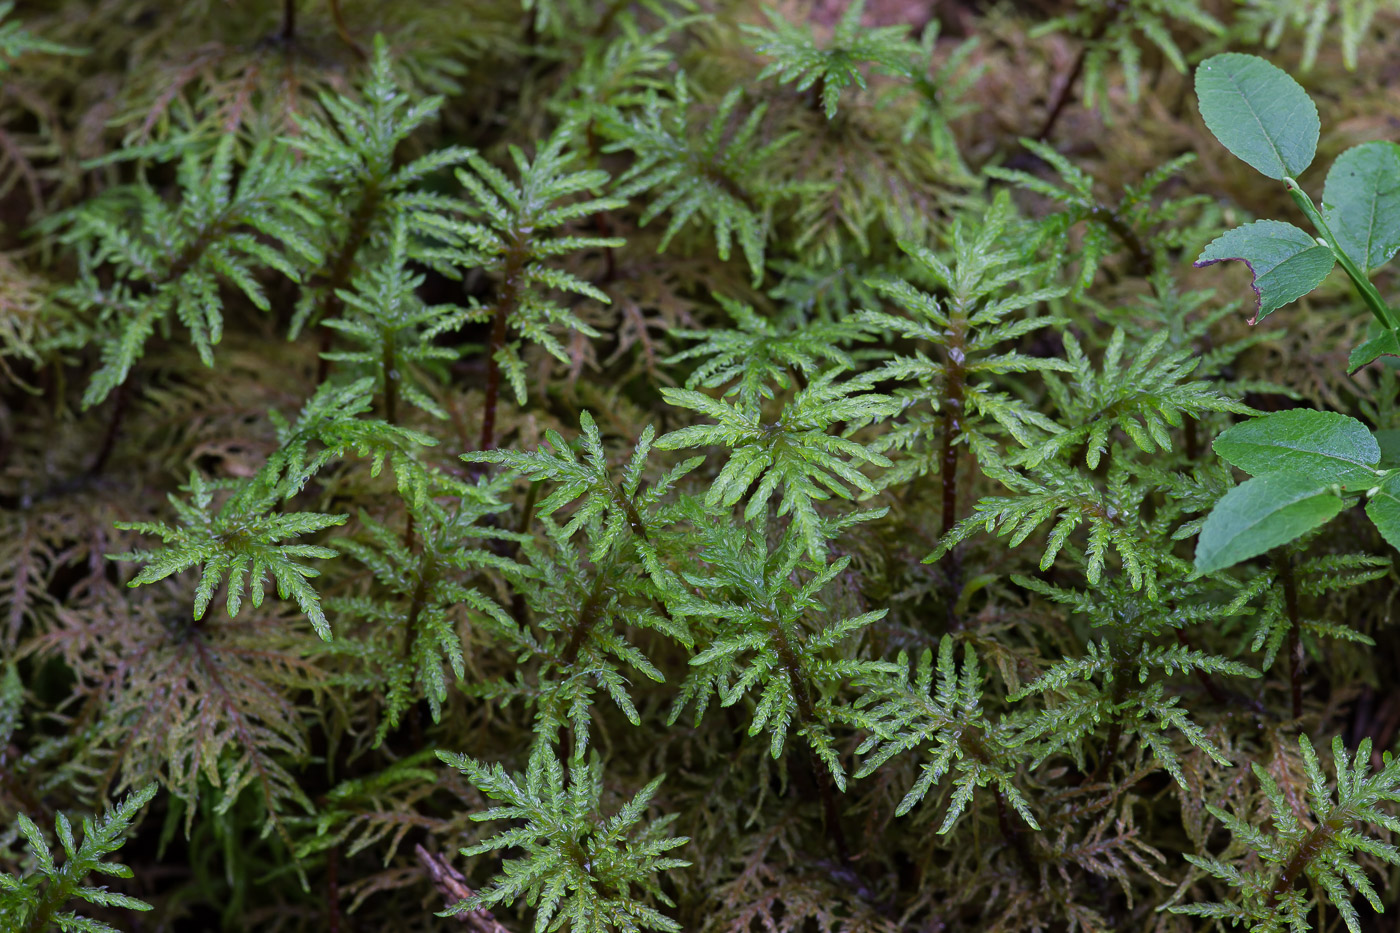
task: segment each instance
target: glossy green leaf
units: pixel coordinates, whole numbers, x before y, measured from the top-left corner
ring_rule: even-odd
[[[1374,436],[1360,421],[1338,413],[1303,409],[1295,409],[1262,416],[1227,429],[1214,442],[1214,451],[1228,462],[1253,476],[1276,472],[1288,472],[1324,485],[1338,483],[1353,488],[1370,488],[1380,479],[1376,467],[1380,461],[1381,451]]]
[[[1383,469],[1392,469],[1400,467],[1400,429],[1384,429],[1374,432],[1374,436],[1378,444],[1381,456],[1378,466]]]
[[[1353,147],[1337,158],[1328,173],[1324,191],[1323,215],[1339,246],[1362,270],[1369,271],[1387,262],[1400,248],[1400,145],[1387,141],[1375,141]]]
[[[1393,548],[1400,549],[1400,474],[1389,477],[1367,503],[1365,511],[1380,532],[1382,536]]]
[[[1330,487],[1303,476],[1286,473],[1271,473],[1248,480],[1226,493],[1205,520],[1199,537],[1195,559],[1197,573],[1209,573],[1228,567],[1290,541],[1336,516],[1343,508],[1343,501]]]
[[[1229,53],[1210,57],[1197,68],[1195,82],[1199,109],[1208,129],[1231,153],[1270,178],[1298,177],[1313,160],[1319,135],[1320,123],[1316,106],[1300,85],[1284,71],[1258,56]]]
[[[1256,313],[1249,323],[1256,323],[1273,311],[1312,291],[1329,273],[1334,263],[1332,251],[1295,226],[1280,221],[1262,220],[1227,231],[1207,245],[1195,262],[1197,267],[1230,260],[1244,261],[1251,271],[1257,299]]]
[[[1348,359],[1348,372],[1350,373],[1372,362],[1381,356],[1400,356],[1400,340],[1394,332],[1387,330],[1377,322],[1372,321],[1365,341],[1352,349]]]

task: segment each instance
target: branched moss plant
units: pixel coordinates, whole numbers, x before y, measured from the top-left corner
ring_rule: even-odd
[[[425,179],[465,161],[468,151],[458,146],[441,147],[403,165],[398,164],[397,151],[441,110],[442,98],[428,96],[412,102],[396,80],[386,42],[378,37],[360,101],[337,95],[322,95],[323,118],[302,118],[290,143],[309,163],[312,183],[301,192],[308,195],[319,219],[320,263],[308,277],[289,329],[293,338],[304,328],[339,315],[343,299],[340,294],[364,268],[365,258],[392,246],[401,257],[411,244],[396,241],[411,238],[414,259],[429,253],[417,242],[426,236],[426,218],[441,212],[454,212],[460,205],[454,199],[424,190]]]
[[[935,687],[933,652],[926,650],[918,660],[913,681],[908,676],[908,658],[902,654],[896,662],[898,676],[874,678],[863,684],[870,688],[857,703],[857,721],[871,732],[858,751],[865,756],[856,777],[868,777],[895,755],[924,747],[928,760],[921,765],[919,777],[899,803],[895,814],[901,816],[913,809],[945,777],[950,776],[955,789],[937,833],[943,835],[951,831],[979,788],[991,785],[1000,812],[1009,806],[1034,830],[1040,829],[1015,773],[1020,739],[1004,721],[992,722],[982,704],[982,676],[975,649],[967,645],[960,672],[954,658],[956,644],[950,636],[940,639]]]
[[[649,802],[664,778],[656,778],[605,820],[599,812],[604,773],[596,756],[586,761],[580,752],[569,764],[568,774],[547,743],[536,744],[524,776],[512,776],[499,764],[489,767],[468,756],[439,753],[445,763],[460,770],[489,797],[502,804],[472,816],[474,820],[523,820],[525,825],[507,829],[463,851],[469,855],[509,848],[523,850],[523,855],[505,863],[501,876],[488,888],[449,909],[450,915],[522,900],[537,908],[534,928],[539,931],[567,928],[585,933],[655,930],[677,933],[682,927],[648,902],[671,903],[660,888],[657,874],[691,864],[666,854],[689,839],[667,834],[675,814],[644,822]]]
[[[77,930],[106,933],[115,929],[105,924],[62,909],[74,898],[102,908],[115,907],[141,911],[152,906],[134,897],[82,884],[93,872],[119,878],[132,878],[132,871],[124,865],[104,860],[120,848],[139,811],[156,795],[157,785],[151,783],[134,792],[98,820],[83,818],[81,844],[76,840],[70,820],[60,812],[56,818],[56,832],[66,857],[58,866],[52,852],[40,829],[23,813],[18,816],[19,829],[27,840],[36,871],[23,879],[0,873],[0,918],[13,930],[40,933],[54,926],[63,931]]]
[[[742,250],[755,285],[763,279],[765,252],[775,203],[799,190],[798,186],[768,180],[764,171],[794,139],[789,133],[764,141],[758,133],[766,108],[760,104],[735,122],[743,92],[737,88],[729,92],[701,128],[701,109],[693,99],[684,73],[679,74],[666,94],[650,90],[640,114],[619,113],[599,127],[609,141],[604,152],[632,152],[637,160],[617,180],[616,194],[627,199],[647,191],[656,193],[638,221],[643,225],[669,210],[672,216],[657,248],[662,251],[693,217],[703,218],[713,227],[715,244],[720,260],[728,260],[734,240]]]
[[[317,264],[322,254],[308,234],[315,220],[299,197],[309,179],[284,147],[263,143],[236,172],[234,138],[228,137],[206,157],[198,148],[187,148],[178,163],[179,205],[171,206],[148,180],[112,189],[62,218],[60,239],[78,250],[82,268],[78,281],[64,292],[68,301],[95,318],[103,360],[84,394],[84,405],[97,405],[123,383],[157,330],[167,331],[173,318],[187,329],[191,340],[207,367],[214,364],[213,348],[221,339],[224,326],[224,283],[228,283],[256,307],[267,312],[271,306],[258,273],[267,268],[298,282],[303,267]]]
[[[1245,816],[1210,806],[1209,811],[1257,861],[1252,865],[1189,854],[1185,857],[1203,873],[1219,879],[1235,896],[1226,902],[1172,905],[1173,912],[1246,924],[1260,933],[1309,929],[1314,899],[1325,895],[1352,933],[1362,930],[1352,891],[1360,894],[1374,910],[1383,911],[1382,897],[1355,859],[1358,853],[1392,865],[1400,865],[1400,855],[1391,844],[1366,834],[1357,824],[1378,826],[1392,833],[1400,831],[1400,821],[1381,806],[1400,801],[1400,760],[1385,752],[1382,769],[1370,774],[1372,741],[1365,739],[1350,757],[1339,736],[1332,743],[1335,789],[1330,785],[1308,738],[1298,737],[1307,776],[1307,809],[1302,811],[1288,800],[1270,773],[1256,763],[1251,766],[1269,805],[1272,830],[1261,829]],[[1319,895],[1299,886],[1306,881]]]
[[[705,495],[706,506],[729,509],[744,500],[744,519],[765,526],[774,492],[779,494],[775,516],[788,518],[800,544],[813,560],[826,560],[824,521],[816,505],[834,495],[847,500],[875,493],[875,485],[859,468],[860,464],[886,468],[891,462],[870,445],[845,436],[855,429],[893,413],[895,403],[887,396],[869,391],[859,380],[841,378],[846,373],[838,367],[821,372],[784,402],[771,421],[760,396],[716,400],[697,390],[662,388],[662,395],[670,404],[697,412],[717,422],[681,428],[657,440],[660,449],[684,449],[712,445],[729,449],[727,460]],[[836,424],[846,428],[843,434],[831,433]]]
[[[549,261],[579,251],[620,247],[624,241],[618,238],[553,234],[572,221],[622,206],[622,201],[611,196],[576,200],[574,196],[601,188],[609,177],[601,170],[570,170],[577,155],[568,150],[577,128],[565,122],[541,145],[532,161],[516,146],[509,151],[520,181],[514,182],[478,153],[468,156],[469,169],[456,172],[470,199],[469,220],[445,223],[439,232],[461,243],[468,250],[459,261],[486,269],[498,281],[492,304],[472,310],[470,319],[491,321],[480,449],[495,446],[497,409],[502,378],[508,381],[519,405],[527,401],[525,366],[520,354],[521,339],[528,339],[564,363],[571,361],[558,333],[568,328],[595,338],[598,333],[552,293],[559,292],[608,304],[608,296],[595,286]]]
[[[1128,253],[1132,275],[1148,276],[1167,258],[1162,254],[1169,243],[1152,233],[1178,220],[1194,199],[1172,199],[1156,205],[1152,198],[1158,188],[1194,161],[1192,154],[1171,160],[1148,173],[1139,183],[1127,186],[1117,204],[1107,204],[1094,192],[1094,179],[1047,144],[1024,138],[1021,143],[1055,170],[1060,183],[1044,180],[1024,171],[988,167],[987,174],[1045,196],[1064,206],[1046,222],[1043,232],[1048,238],[1058,241],[1057,252],[1068,252],[1067,240],[1071,229],[1084,222],[1083,238],[1078,258],[1079,270],[1075,282],[1075,294],[1081,294],[1093,282],[1105,257],[1113,253],[1112,242]]]
[[[555,485],[554,490],[536,505],[534,518],[544,530],[545,542],[523,533],[502,533],[519,548],[520,562],[499,562],[498,567],[514,588],[517,601],[510,616],[493,612],[492,633],[520,659],[537,662],[530,669],[518,664],[512,678],[475,686],[473,693],[505,699],[518,697],[535,706],[535,730],[553,742],[564,725],[571,727],[575,749],[587,746],[594,693],[601,687],[634,726],[642,724],[623,667],[659,683],[665,676],[634,642],[633,632],[653,631],[688,648],[694,640],[680,612],[666,612],[666,600],[685,606],[690,601],[677,578],[659,560],[656,549],[673,507],[664,500],[676,481],[698,465],[699,458],[683,461],[643,492],[640,486],[655,432],[645,428],[618,482],[611,477],[597,425],[587,413],[583,414],[582,458],[554,431],[546,436],[552,450],[478,452],[464,457],[471,461],[503,463],[512,474]],[[569,521],[561,527],[550,516],[570,505]]]
[[[828,120],[834,118],[842,92],[852,85],[863,88],[867,85],[863,68],[873,67],[889,73],[899,73],[905,69],[914,49],[905,26],[891,26],[868,29],[862,27],[861,20],[865,10],[865,0],[855,0],[846,7],[827,41],[819,44],[811,30],[790,22],[772,9],[763,10],[771,25],[767,28],[747,25],[744,29],[758,54],[771,59],[759,76],[760,80],[775,76],[781,84],[793,83],[797,92],[810,92],[814,106],[819,105]]]
[[[947,297],[943,299],[899,278],[870,281],[874,292],[900,307],[908,317],[874,311],[863,311],[860,319],[872,329],[942,348],[938,361],[922,353],[897,355],[872,375],[908,385],[896,391],[904,418],[877,442],[876,450],[902,453],[882,484],[897,486],[936,471],[941,479],[942,534],[950,530],[958,519],[960,446],[965,446],[983,464],[996,464],[993,424],[1023,445],[1058,428],[1021,399],[993,389],[993,377],[1009,374],[1044,373],[1068,368],[1063,360],[1033,356],[1007,348],[1019,338],[1056,323],[1047,316],[1018,317],[1018,313],[1064,295],[1065,290],[1054,286],[1021,290],[1012,286],[1042,280],[1048,268],[1027,260],[1023,252],[1007,245],[1016,218],[1008,195],[998,194],[980,225],[960,218],[950,232],[950,254],[947,262],[931,249],[910,243],[900,244],[921,277],[929,280]]]

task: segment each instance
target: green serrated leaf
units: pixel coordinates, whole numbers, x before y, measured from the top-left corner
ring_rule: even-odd
[[[1380,452],[1380,458],[1378,466],[1383,469],[1393,469],[1400,466],[1400,429],[1385,429],[1374,432],[1374,436],[1377,442]]]
[[[1303,409],[1296,409],[1271,414],[1231,427],[1218,436],[1213,446],[1216,453],[1228,462],[1253,476],[1286,471],[1324,485],[1340,483],[1349,488],[1371,488],[1379,479],[1376,468],[1382,452],[1371,432],[1359,421],[1338,413]]]
[[[1250,267],[1258,308],[1249,323],[1254,324],[1273,311],[1307,294],[1322,282],[1334,265],[1334,255],[1329,247],[1322,245],[1302,230],[1286,222],[1263,220],[1231,229],[1208,244],[1194,263],[1197,268],[1223,261],[1236,260],[1245,262]]]
[[[1290,541],[1336,516],[1343,508],[1343,500],[1328,486],[1306,477],[1287,473],[1272,473],[1250,479],[1226,493],[1204,521],[1197,547],[1195,565],[1196,573],[1210,573],[1230,566]]]
[[[1328,173],[1324,191],[1323,215],[1339,246],[1365,272],[1385,264],[1400,248],[1400,145],[1389,141],[1374,141],[1353,147],[1337,158]]]
[[[1367,514],[1387,542],[1394,548],[1400,551],[1400,473],[1388,478],[1370,499],[1365,508]]]
[[[1208,129],[1230,152],[1265,175],[1276,180],[1300,175],[1312,162],[1319,137],[1320,122],[1316,106],[1300,85],[1287,73],[1258,56],[1227,52],[1207,59],[1196,69],[1195,84],[1199,109]]]
[[[1368,338],[1362,343],[1353,348],[1348,359],[1348,373],[1352,373],[1382,356],[1400,356],[1400,340],[1394,332],[1385,329],[1373,320],[1368,330]]]

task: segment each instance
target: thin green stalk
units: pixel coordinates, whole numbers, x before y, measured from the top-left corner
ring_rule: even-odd
[[[1285,177],[1284,182],[1291,197],[1320,234],[1324,244],[1331,249],[1336,259],[1353,283],[1368,308],[1380,323],[1400,339],[1400,324],[1369,278],[1341,248],[1321,214],[1308,196],[1293,178]]]

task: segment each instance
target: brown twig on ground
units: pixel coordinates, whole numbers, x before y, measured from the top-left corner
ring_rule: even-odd
[[[466,884],[466,879],[443,856],[429,852],[422,844],[416,844],[414,848],[418,860],[436,887],[451,904],[473,897],[475,892]],[[499,923],[488,910],[478,909],[455,914],[458,920],[467,924],[471,933],[512,933],[505,926]]]

